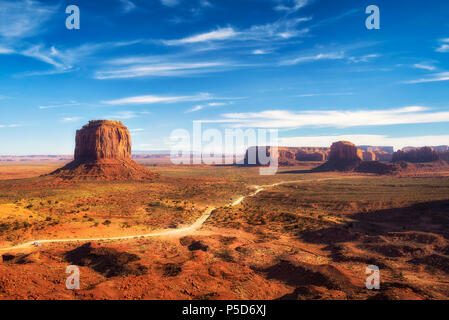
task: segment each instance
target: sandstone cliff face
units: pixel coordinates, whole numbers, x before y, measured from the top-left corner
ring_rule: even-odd
[[[143,180],[152,179],[158,176],[131,159],[131,138],[128,129],[119,121],[99,120],[91,121],[76,133],[75,160],[50,174],[63,179],[78,180]]]
[[[278,147],[278,162],[280,166],[291,166],[296,165],[303,161],[326,161],[329,148],[296,147]],[[266,148],[266,153],[269,157],[272,147],[249,147],[245,154],[244,163],[246,165],[260,165],[259,159],[254,160],[254,156],[257,155],[259,149],[262,153],[264,152],[263,148]]]
[[[363,160],[366,161],[375,161],[377,160],[376,153],[374,152],[369,151],[365,151],[364,153],[363,151]]]
[[[131,138],[128,129],[119,121],[97,120],[95,121],[91,121],[81,129],[76,131],[76,137],[75,160],[86,161],[92,161],[102,159],[131,159]]]
[[[352,143],[347,141],[340,141],[332,144],[329,154],[328,161],[324,164],[314,169],[316,171],[352,171],[362,162],[363,152],[362,150],[358,150],[356,146]]]
[[[421,148],[417,148],[411,149],[409,148],[405,150],[400,150],[394,153],[392,161],[395,162],[401,161],[418,163],[421,162],[431,162],[440,160],[440,156],[437,151],[430,147],[423,147]]]
[[[330,151],[329,157],[329,161],[359,161],[361,160],[360,153],[356,146],[350,142],[346,141],[340,141],[332,144]]]

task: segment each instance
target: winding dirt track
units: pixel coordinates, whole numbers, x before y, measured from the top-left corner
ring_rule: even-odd
[[[53,243],[78,242],[105,241],[126,240],[142,238],[155,237],[170,236],[180,234],[189,234],[201,228],[211,215],[215,211],[216,207],[212,207],[207,209],[205,213],[199,218],[192,225],[176,229],[164,229],[146,234],[126,236],[92,238],[54,239],[49,239],[35,240],[11,247],[0,248],[0,251],[22,249],[31,247],[36,244]],[[321,178],[323,179],[287,181],[282,181],[274,184],[258,186],[258,185],[253,186],[256,190],[252,193],[248,195],[240,197],[228,205],[231,206],[235,206],[240,204],[245,198],[254,196],[267,188],[269,188],[284,184],[293,183],[313,182],[340,179],[342,178]]]

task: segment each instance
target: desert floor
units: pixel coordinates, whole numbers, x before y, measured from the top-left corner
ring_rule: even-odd
[[[300,167],[284,167],[274,176],[260,176],[258,168],[223,166],[175,166],[162,163],[146,163],[150,169],[161,174],[155,182],[82,182],[60,181],[43,175],[61,166],[63,162],[0,163],[0,299],[449,299],[449,173],[443,172],[402,176],[382,176],[338,173],[309,173],[316,163],[306,163]],[[377,265],[380,270],[380,290],[368,290],[365,286],[367,265]],[[81,289],[66,290],[66,267],[70,265],[79,265]]]

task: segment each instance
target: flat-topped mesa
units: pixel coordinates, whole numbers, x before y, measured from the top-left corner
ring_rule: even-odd
[[[332,144],[329,155],[329,161],[360,161],[363,155],[361,151],[358,150],[356,146],[352,143],[347,141],[340,141]]]
[[[94,120],[85,125],[79,130],[77,130],[76,135],[75,160],[84,161],[93,161],[103,159],[131,159],[131,139],[129,131],[122,123],[121,121],[99,120]]]
[[[63,179],[78,180],[146,180],[155,178],[159,175],[152,172],[131,159],[131,138],[129,130],[120,121],[100,120],[94,120],[85,125],[76,132],[75,160],[50,174]]]
[[[413,162],[417,163],[424,162],[432,162],[440,160],[440,155],[434,148],[430,147],[423,147],[421,148],[405,148],[394,153],[392,161],[395,162],[403,161],[408,162]]]
[[[305,161],[326,161],[329,148],[301,147],[277,147],[278,153],[278,164],[281,166],[289,166],[298,165]],[[270,146],[263,147],[261,146],[254,146],[247,149],[244,160],[243,159],[243,164],[248,165],[260,165],[258,154],[259,150],[263,157],[263,153],[266,149],[267,158],[270,154],[271,150],[274,147]]]
[[[340,141],[332,144],[329,154],[328,161],[324,164],[314,169],[316,171],[353,171],[362,161],[363,155],[363,151],[358,149],[353,143],[346,141]]]

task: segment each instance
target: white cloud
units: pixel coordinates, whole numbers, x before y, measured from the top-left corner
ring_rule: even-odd
[[[72,117],[66,117],[62,119],[62,122],[75,122],[80,120],[84,118],[81,117],[76,116]]]
[[[409,84],[426,83],[431,82],[448,81],[449,79],[449,72],[442,72],[444,73],[439,73],[431,74],[430,77],[407,81],[405,83]]]
[[[354,93],[350,92],[344,92],[340,93],[312,93],[296,95],[298,97],[308,97],[325,96],[343,96],[354,95]]]
[[[353,135],[316,136],[292,137],[279,138],[279,144],[282,146],[293,146],[316,147],[329,147],[333,142],[340,141],[350,141],[357,145],[389,146],[392,146],[396,149],[400,149],[406,146],[410,146],[421,147],[425,146],[448,145],[449,143],[449,135],[431,136],[420,136],[398,137],[392,137],[384,135],[353,134]]]
[[[421,63],[417,63],[419,64],[414,64],[413,67],[418,69],[429,70],[427,71],[432,71],[436,69],[434,66],[427,64]]]
[[[168,96],[148,95],[129,97],[115,100],[103,101],[102,103],[110,105],[117,105],[138,104],[148,104],[165,103],[163,104],[186,102],[203,101],[207,100],[218,99],[207,93],[200,93],[200,94],[188,96]]]
[[[123,9],[124,13],[127,13],[135,9],[136,7],[136,6],[132,1],[128,0],[120,0],[120,1],[122,4]]]
[[[441,52],[444,53],[449,52],[449,44],[443,44],[438,48],[436,50],[437,52]]]
[[[205,108],[205,106],[203,105],[198,105],[186,111],[187,113],[199,111]]]
[[[138,118],[142,116],[150,114],[150,112],[146,111],[137,112],[135,111],[120,111],[106,116],[103,118],[118,120],[125,120],[129,119]],[[139,129],[138,129],[137,131],[143,131]]]
[[[65,103],[57,103],[49,105],[41,105],[40,104],[39,109],[43,110],[48,109],[53,109],[69,107],[82,106],[94,106],[94,105],[86,103],[79,102],[74,100],[71,100]]]
[[[0,46],[0,54],[13,54],[15,51],[13,49]]]
[[[290,129],[305,127],[329,127],[344,128],[362,126],[376,126],[408,124],[449,122],[449,111],[434,111],[422,106],[410,106],[402,108],[379,110],[367,110],[345,111],[340,110],[318,111],[314,110],[297,112],[285,110],[271,110],[259,112],[241,113],[230,113],[221,115],[224,118],[217,120],[207,120],[203,122],[221,123],[219,122],[231,123],[231,127],[281,128]]]
[[[161,2],[164,6],[173,7],[178,5],[179,4],[179,0],[161,0]]]
[[[262,49],[256,49],[252,51],[252,54],[257,55],[265,55],[271,53],[271,51],[270,50]]]
[[[199,105],[196,105],[196,106],[186,111],[186,113],[194,112],[202,110],[205,108],[210,107],[214,107],[223,106],[227,104],[228,103],[220,102],[213,102],[211,103]]]
[[[216,41],[223,41],[227,40],[238,41],[257,41],[280,40],[284,40],[299,36],[303,36],[310,31],[306,28],[298,30],[297,27],[300,23],[306,22],[311,20],[311,17],[298,17],[300,18],[285,19],[281,19],[275,22],[262,25],[254,25],[247,29],[238,31],[232,27],[220,28],[207,32],[194,35],[179,39],[171,40],[163,40],[162,43],[169,46],[178,45],[195,44]]]
[[[212,7],[212,4],[207,0],[200,0],[199,3],[201,7]]]
[[[199,62],[197,63],[163,63],[143,64],[139,64],[107,70],[103,70],[96,72],[95,77],[97,79],[121,79],[125,78],[148,77],[182,76],[187,75],[205,73],[217,71],[221,68],[228,66],[225,62]]]
[[[15,0],[13,1],[5,0],[0,1],[0,36],[7,38],[24,38],[38,33],[43,29],[42,26],[55,13],[59,6],[47,6],[37,1],[29,0]]]
[[[345,57],[344,52],[335,52],[333,53],[320,53],[315,55],[307,56],[303,56],[292,59],[282,61],[278,64],[287,66],[292,65],[309,62],[312,62],[322,60],[335,60],[344,59]]]
[[[35,45],[30,47],[25,50],[20,52],[23,56],[31,57],[44,62],[53,66],[59,69],[64,69],[70,67],[68,66],[64,66],[64,64],[55,60],[55,57],[59,56],[61,54],[53,47],[52,47],[46,52],[44,52],[43,47],[42,45]]]
[[[7,125],[0,125],[0,128],[14,128],[24,126],[21,124],[11,124]]]
[[[164,40],[163,43],[167,45],[177,45],[190,44],[206,42],[210,41],[225,40],[236,37],[238,34],[231,26],[226,28],[219,28],[215,30],[208,32],[191,36],[177,40]]]
[[[376,58],[380,57],[380,55],[378,54],[368,54],[358,57],[349,57],[348,60],[355,63],[366,62],[368,62],[373,59]]]
[[[308,0],[294,0],[290,1],[283,1],[289,4],[287,4],[283,3],[276,6],[275,5],[275,10],[280,11],[284,11],[290,13],[296,12],[297,11],[309,4],[311,2]]]

